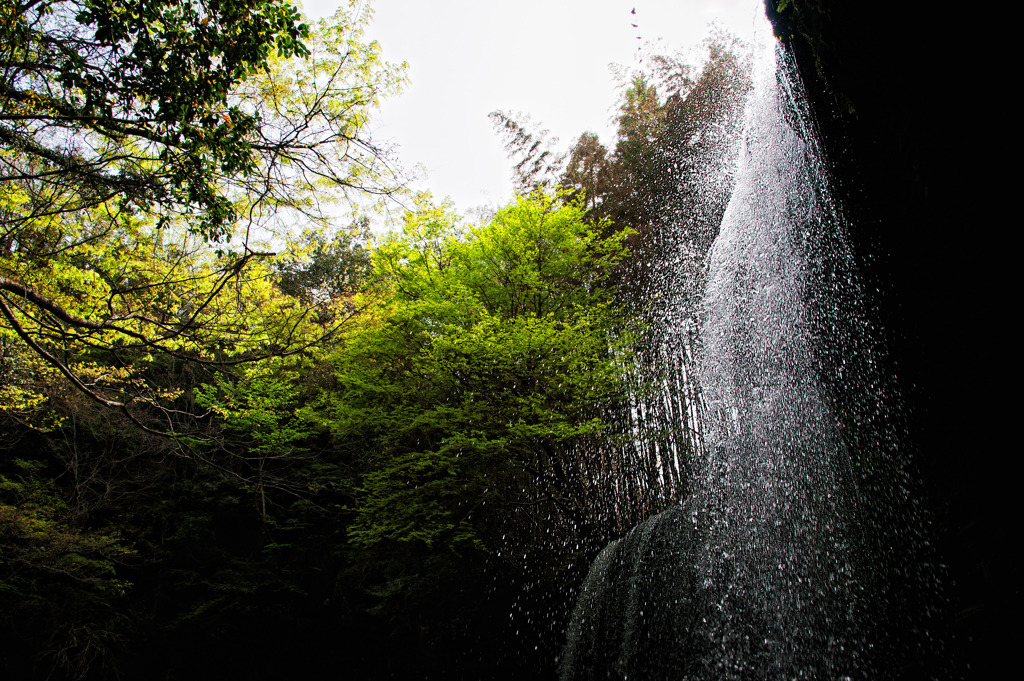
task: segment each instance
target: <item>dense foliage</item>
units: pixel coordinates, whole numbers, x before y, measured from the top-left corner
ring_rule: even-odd
[[[631,228],[632,233],[627,242],[632,256],[621,261],[613,276],[615,301],[644,322],[634,348],[640,358],[633,395],[642,395],[656,384],[660,394],[634,403],[622,402],[623,409],[611,420],[626,424],[637,436],[623,443],[616,455],[619,467],[642,473],[619,480],[615,502],[602,504],[602,512],[614,507],[630,525],[687,496],[692,459],[701,453],[701,414],[703,403],[695,376],[701,350],[697,332],[707,257],[731,193],[738,138],[746,96],[752,85],[750,48],[727,34],[715,32],[706,40],[698,63],[680,55],[646,55],[644,68],[620,72],[621,95],[616,117],[618,128],[614,144],[606,146],[595,133],[583,132],[569,149],[558,152],[545,132],[501,112],[491,113],[514,163],[514,179],[519,190],[556,185],[585,203],[587,220]]]
[[[635,76],[625,91],[613,153],[585,134],[544,182],[549,154],[520,165],[522,195],[487,220],[469,224],[450,207],[416,196],[399,232],[373,241],[368,216],[375,200],[399,190],[397,175],[366,133],[370,112],[403,78],[360,33],[367,17],[359,2],[313,27],[283,0],[156,1],[23,0],[0,7],[0,596],[0,676],[7,678],[319,678],[340,668],[358,678],[550,678],[575,587],[599,546],[685,491],[685,460],[694,453],[695,437],[668,425],[674,414],[639,414],[637,397],[668,381],[652,346],[660,291],[643,284],[646,271],[663,266],[665,216],[698,213],[699,182],[676,178],[709,172],[700,150],[720,143],[748,81],[736,47],[717,42],[696,78],[680,60],[656,59],[657,71]],[[657,369],[646,378],[635,370],[643,362]]]
[[[405,229],[374,248],[368,266],[362,249],[316,242],[309,259],[283,263],[275,291],[305,282],[297,296],[343,277],[336,304],[361,311],[334,342],[291,357],[267,358],[205,377],[184,365],[166,381],[180,386],[191,380],[190,400],[211,413],[201,437],[171,440],[126,427],[125,417],[60,381],[31,408],[7,408],[4,428],[33,445],[29,456],[13,438],[0,467],[3,626],[33,654],[69,677],[138,672],[124,653],[130,650],[177,674],[202,676],[227,663],[240,640],[231,628],[255,615],[264,621],[264,633],[245,637],[281,636],[304,615],[334,631],[367,621],[365,632],[348,632],[364,651],[353,664],[372,676],[378,648],[430,630],[433,644],[460,645],[483,597],[508,610],[518,597],[485,580],[518,581],[540,561],[557,575],[581,568],[572,545],[599,544],[611,530],[591,537],[595,497],[612,482],[617,425],[605,420],[623,396],[636,328],[614,303],[606,281],[626,253],[623,230],[610,233],[584,222],[580,204],[537,193],[519,199],[483,225],[464,225],[450,210],[425,203],[407,215]],[[174,647],[215,644],[224,646],[203,671],[173,656]],[[3,662],[23,674],[29,662],[10,650]],[[452,612],[439,619],[438,599]]]
[[[587,486],[601,465],[589,460],[583,442],[601,438],[610,425],[603,418],[611,404],[620,400],[634,330],[612,303],[606,282],[614,266],[626,255],[623,230],[606,237],[584,221],[578,203],[556,205],[552,197],[539,194],[519,199],[481,227],[463,227],[441,208],[424,207],[407,215],[404,233],[385,242],[373,253],[379,311],[334,357],[336,387],[324,402],[325,417],[338,446],[372,462],[373,471],[363,480],[358,514],[349,534],[357,545],[369,546],[386,540],[500,549],[499,535],[513,532],[513,517],[528,506],[547,503],[578,519],[587,516]]]
[[[341,15],[310,29],[293,6],[278,0],[206,3],[153,2],[103,3],[52,0],[4,4],[0,24],[3,35],[0,70],[0,315],[13,374],[6,382],[7,403],[17,407],[38,400],[30,382],[53,370],[97,402],[119,408],[141,426],[164,432],[187,432],[191,404],[182,404],[180,386],[153,378],[154,363],[178,361],[215,368],[257,357],[293,353],[335,332],[333,326],[311,323],[311,313],[269,286],[268,250],[256,245],[277,227],[300,219],[324,226],[331,201],[350,191],[387,193],[395,186],[382,157],[364,135],[370,109],[400,82],[401,70],[381,61],[377,45],[359,42],[362,17]]]

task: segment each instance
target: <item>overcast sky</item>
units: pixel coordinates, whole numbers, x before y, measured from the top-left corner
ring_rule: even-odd
[[[618,94],[609,65],[638,66],[639,46],[661,52],[698,46],[712,21],[749,40],[763,19],[762,0],[523,0],[500,2],[489,0],[368,0],[375,12],[366,37],[379,41],[387,61],[408,62],[410,83],[401,95],[385,104],[374,125],[374,138],[397,142],[404,167],[423,166],[428,176],[422,186],[439,198],[450,196],[462,212],[481,205],[499,206],[511,199],[510,162],[487,114],[495,110],[525,113],[560,138],[563,149],[585,130],[597,132],[606,144],[611,139],[613,110]],[[343,3],[339,0],[302,0],[309,17],[329,16]]]

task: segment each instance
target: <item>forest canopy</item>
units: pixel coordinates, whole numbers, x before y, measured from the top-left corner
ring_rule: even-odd
[[[616,265],[627,255],[624,229],[602,237],[600,226],[586,224],[579,202],[557,203],[554,195],[537,193],[503,208],[484,226],[466,226],[443,208],[427,204],[408,214],[403,232],[383,242],[374,253],[376,311],[333,357],[336,386],[323,397],[323,417],[341,451],[358,442],[353,457],[374,457],[373,468],[361,485],[357,517],[349,532],[356,545],[369,546],[385,540],[476,545],[480,548],[501,548],[495,537],[483,538],[480,518],[490,517],[493,535],[494,513],[515,514],[517,507],[546,501],[579,518],[586,515],[588,481],[600,465],[586,461],[585,441],[598,437],[610,426],[603,418],[611,404],[621,400],[635,329],[612,303],[607,281]]]
[[[697,436],[668,413],[693,395],[641,414],[635,404],[652,386],[635,368],[644,362],[662,384],[690,390],[683,366],[665,366],[651,332],[666,321],[651,314],[660,292],[641,288],[644,271],[669,268],[661,220],[692,208],[698,191],[675,174],[702,171],[701,154],[731,122],[748,79],[741,53],[721,42],[698,72],[671,58],[629,82],[619,113],[619,139],[609,147],[585,133],[565,156],[541,152],[519,164],[521,194],[486,218],[468,221],[449,204],[408,192],[392,159],[368,134],[379,101],[401,88],[405,72],[362,36],[370,10],[355,0],[329,19],[311,23],[284,0],[18,0],[0,9],[0,517],[0,676],[65,679],[204,678],[321,677],[337,663],[323,653],[345,643],[347,670],[362,678],[402,678],[419,659],[437,676],[476,678],[499,661],[509,678],[540,678],[552,668],[547,656],[557,637],[532,624],[539,610],[557,628],[586,563],[606,541],[686,492],[685,464],[697,451]],[[374,211],[387,199],[402,199],[402,226],[392,234],[373,234]],[[474,650],[486,632],[489,641],[518,641],[492,661],[444,653]],[[395,647],[423,648],[405,660],[389,654]],[[538,151],[529,130],[518,141]]]
[[[157,385],[145,375],[154,362],[167,358],[215,368],[259,357],[294,353],[335,332],[333,326],[311,324],[309,312],[270,287],[270,252],[257,241],[298,222],[323,228],[338,211],[337,200],[395,193],[400,180],[383,152],[370,141],[365,128],[372,110],[402,83],[402,68],[382,61],[378,44],[360,41],[367,14],[354,14],[355,6],[311,27],[292,4],[278,0],[203,2],[98,2],[80,0],[5,2],[0,14],[0,311],[10,361],[6,400],[15,409],[37,399],[31,384],[17,377],[54,371],[95,401],[118,408],[143,427],[173,433],[187,427],[175,389]],[[159,420],[153,423],[139,408],[156,406]],[[93,370],[96,363],[112,364],[116,372]]]

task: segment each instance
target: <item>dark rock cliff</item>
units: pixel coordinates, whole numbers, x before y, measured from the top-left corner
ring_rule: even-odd
[[[1011,478],[1007,476],[1014,459],[1008,414],[1015,375],[1006,329],[1016,307],[1002,302],[1006,288],[1001,275],[1010,252],[1004,234],[1011,218],[1002,212],[1005,163],[995,163],[997,156],[1009,156],[1014,143],[992,141],[1000,131],[996,53],[981,42],[998,40],[978,35],[976,15],[939,4],[914,1],[876,4],[811,0],[765,0],[776,33],[796,57],[807,86],[840,196],[849,216],[854,252],[874,298],[871,302],[890,351],[888,361],[898,377],[907,437],[932,515],[938,557],[948,565],[950,602],[946,614],[958,676],[995,679],[1013,627],[1008,623],[1020,606],[1020,569],[1005,558],[1015,532],[1010,530]]]

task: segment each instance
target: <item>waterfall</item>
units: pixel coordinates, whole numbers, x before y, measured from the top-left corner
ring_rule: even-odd
[[[935,651],[923,612],[937,597],[936,569],[927,558],[924,524],[903,458],[898,397],[880,367],[881,344],[872,326],[842,215],[832,195],[828,171],[796,67],[779,45],[763,65],[748,104],[734,189],[708,260],[699,379],[704,400],[705,446],[692,472],[690,497],[681,505],[652,518],[601,553],[582,588],[562,661],[562,679],[835,680],[898,678]]]
[[[750,103],[737,184],[710,256],[701,380],[709,412],[707,456],[696,479],[694,519],[700,534],[695,568],[701,579],[702,629],[708,673],[715,678],[841,679],[851,677],[857,651],[865,647],[858,630],[864,608],[856,519],[861,517],[856,479],[817,367],[815,334],[821,327],[815,300],[829,293],[815,288],[817,262],[849,259],[841,237],[842,223],[827,186],[827,176],[794,68],[782,62],[783,68],[764,73]],[[839,262],[834,270],[852,274],[852,262]]]

